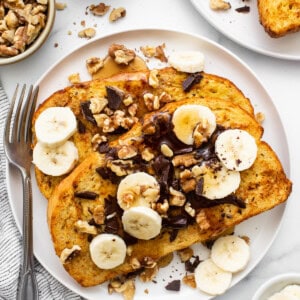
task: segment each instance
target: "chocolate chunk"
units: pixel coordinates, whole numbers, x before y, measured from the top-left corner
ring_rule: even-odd
[[[165,286],[166,291],[167,290],[174,291],[180,291],[181,281],[179,280],[174,280],[170,282]]]
[[[170,174],[172,174],[171,172],[173,169],[171,162],[162,155],[160,155],[154,160],[153,165],[153,167],[156,174],[158,178],[158,183],[159,181],[161,191],[159,192],[162,194],[168,193],[169,188]]]
[[[112,217],[114,218],[111,218],[107,220],[105,220],[105,230],[103,230],[107,233],[117,234],[119,230],[120,226],[119,222],[117,217]]]
[[[81,111],[86,120],[87,120],[95,125],[97,125],[97,123],[93,116],[93,115],[89,107],[91,102],[89,101],[85,101],[80,103]]]
[[[104,154],[102,153],[107,153],[109,150],[109,143],[107,142],[104,142],[100,143],[97,149],[99,153]]]
[[[188,219],[187,216],[183,215],[178,215],[176,216],[170,216],[166,219],[163,219],[163,226],[168,227],[175,229],[179,229],[187,227],[188,223]]]
[[[94,200],[97,198],[98,194],[94,192],[88,191],[84,191],[82,192],[76,192],[74,193],[75,197],[81,198],[85,199]]]
[[[106,167],[98,167],[97,169],[96,167],[96,171],[103,179],[110,180],[112,183],[117,184],[118,184],[122,178],[118,176],[108,168]]]
[[[201,262],[199,258],[199,256],[195,256],[197,257],[193,257],[189,260],[185,262],[185,270],[188,272],[194,273],[194,272],[196,268],[199,264]],[[194,259],[192,262],[192,258]]]
[[[196,185],[196,187],[195,191],[196,195],[201,196],[202,196],[203,193],[204,179],[202,176],[198,181]]]
[[[107,97],[108,101],[108,107],[113,110],[117,110],[122,102],[124,98],[125,94],[123,91],[115,87],[110,86],[106,86]]]
[[[170,233],[169,241],[172,242],[176,239],[177,235],[178,235],[179,229],[173,229]]]
[[[194,85],[199,83],[203,77],[204,76],[200,73],[194,73],[190,75],[183,81],[182,85],[182,89],[183,87],[184,92],[189,92],[193,86]]]
[[[138,239],[132,236],[125,232],[124,231],[123,238],[127,246],[135,244],[138,242]]]
[[[78,121],[77,125],[78,131],[80,134],[84,134],[86,132],[86,128],[84,124],[79,120]]]
[[[246,5],[235,9],[237,12],[242,13],[249,13],[250,11],[250,7]]]

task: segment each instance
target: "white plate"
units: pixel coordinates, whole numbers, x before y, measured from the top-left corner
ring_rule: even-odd
[[[209,0],[190,0],[199,13],[213,26],[219,31],[232,40],[249,49],[270,56],[290,60],[300,60],[300,32],[289,34],[280,38],[272,38],[265,32],[263,27],[259,22],[257,5],[257,1],[229,1],[232,5],[231,9],[224,11],[213,11],[209,6]],[[238,13],[235,9],[245,5],[250,6],[250,13]]]
[[[121,43],[132,49],[137,49],[141,46],[166,44],[166,52],[169,53],[175,50],[190,50],[197,49],[202,51],[206,58],[205,71],[226,77],[233,81],[253,102],[257,111],[262,111],[266,114],[265,129],[265,138],[277,152],[288,174],[290,169],[286,138],[280,118],[268,94],[252,71],[234,55],[215,43],[201,37],[185,33],[163,30],[135,30],[116,34],[92,41],[68,55],[51,68],[39,81],[40,88],[39,101],[47,97],[56,90],[62,88],[68,84],[67,78],[71,73],[79,72],[83,81],[90,78],[85,67],[85,60],[90,57],[95,56],[103,57],[112,43]],[[54,252],[46,222],[46,211],[47,201],[40,195],[33,177],[33,202],[34,252],[36,257],[51,274],[67,287],[88,299],[120,299],[119,295],[114,294],[108,297],[105,285],[89,288],[84,288],[78,285],[64,270]],[[267,251],[276,235],[281,222],[285,206],[282,205],[273,210],[249,220],[237,227],[236,232],[250,237],[251,243],[251,260],[246,270],[233,277],[233,286],[251,271],[259,262]],[[176,259],[167,268],[161,269],[155,283],[142,284],[137,279],[137,299],[164,299],[182,299],[188,297],[204,300],[211,298],[183,285],[180,292],[172,292],[165,290],[164,286],[171,280],[182,278],[185,273],[183,264]],[[18,227],[20,228],[22,207],[20,199],[21,189],[21,184],[16,172],[8,169],[8,177],[9,197]],[[199,250],[200,259],[205,257],[206,253]],[[149,295],[145,294],[145,289],[149,289]]]

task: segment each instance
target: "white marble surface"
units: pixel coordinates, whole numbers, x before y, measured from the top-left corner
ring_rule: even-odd
[[[294,182],[293,191],[288,203],[281,229],[269,251],[256,268],[243,280],[225,294],[216,298],[221,300],[244,299],[251,299],[255,291],[265,280],[274,275],[285,272],[294,271],[300,271],[300,238],[297,234],[298,228],[300,228],[299,205],[300,190],[296,180],[300,177],[300,156],[297,152],[300,148],[300,141],[297,134],[300,127],[299,108],[299,97],[300,61],[287,61],[268,57],[248,50],[229,40],[220,34],[204,20],[187,0],[133,0],[127,1],[115,0],[106,2],[114,7],[125,6],[127,10],[127,17],[113,24],[109,23],[106,17],[98,18],[85,14],[87,6],[96,2],[83,0],[79,1],[65,0],[67,7],[64,11],[57,12],[55,25],[48,40],[40,50],[25,61],[13,65],[0,67],[0,78],[8,95],[12,95],[16,82],[33,83],[53,64],[77,46],[83,45],[87,40],[77,38],[77,32],[82,29],[81,20],[85,20],[88,27],[97,23],[97,37],[122,30],[140,28],[160,28],[184,31],[202,35],[216,41],[230,50],[238,56],[252,68],[271,96],[280,114],[287,134],[291,159],[291,178]],[[72,31],[72,35],[68,35],[68,31]],[[58,46],[54,47],[55,42]]]

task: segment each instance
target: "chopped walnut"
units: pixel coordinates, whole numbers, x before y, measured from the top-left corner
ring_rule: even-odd
[[[86,28],[82,30],[83,31],[78,32],[78,37],[82,38],[86,38],[88,39],[93,38],[96,34],[96,30],[93,28]]]
[[[108,286],[108,290],[109,294],[113,294],[111,293],[115,292],[123,294],[124,300],[132,300],[134,299],[135,289],[135,284],[133,279],[128,279],[123,282],[122,281],[118,279],[115,279],[111,281]]]
[[[137,150],[134,146],[130,146],[124,145],[118,150],[118,154],[117,152],[119,158],[122,159],[128,159],[133,157],[137,155]]]
[[[105,215],[104,206],[102,205],[98,205],[94,208],[93,213],[93,218],[96,224],[101,225],[103,225],[105,221]]]
[[[143,282],[148,282],[153,280],[157,274],[159,269],[157,265],[153,266],[155,267],[149,268],[145,268],[139,275],[139,279]]]
[[[258,123],[262,124],[265,119],[265,117],[264,113],[260,112],[258,112],[257,114],[256,112],[255,118]]]
[[[76,252],[81,250],[81,247],[79,245],[75,245],[71,248],[67,248],[63,249],[63,250],[60,255],[60,260],[62,264],[65,264],[70,257],[73,253],[77,253]]]
[[[134,117],[136,115],[138,107],[137,103],[134,103],[128,107],[128,112],[130,116]]]
[[[141,262],[142,266],[146,268],[154,268],[157,264],[157,262],[152,258],[148,256],[147,256],[143,258]]]
[[[154,56],[154,57],[158,59],[162,62],[168,62],[168,60],[164,52],[165,44],[163,44],[156,47],[156,52]]]
[[[89,10],[91,11],[93,15],[97,16],[101,16],[105,15],[108,11],[110,7],[110,6],[105,4],[105,3],[102,2],[97,5],[92,4],[92,5],[89,6]]]
[[[189,153],[185,154],[177,155],[172,159],[172,165],[173,163],[174,167],[182,166],[189,167],[198,163],[198,160],[195,158],[193,153]]]
[[[114,59],[114,61],[118,64],[122,64],[127,65],[132,61],[133,61],[136,56],[135,52],[132,50],[127,48],[123,45],[117,44],[112,44],[109,49],[108,52],[109,56]]]
[[[196,218],[196,222],[200,228],[201,230],[205,230],[209,228],[210,226],[209,220],[208,219],[206,215],[204,210],[202,210],[197,214]]]
[[[105,98],[91,98],[90,101],[89,109],[91,110],[92,114],[97,114],[101,113],[103,109],[107,106],[108,102],[109,101]]]
[[[106,142],[107,141],[107,137],[103,135],[101,135],[98,133],[93,136],[91,141],[94,152],[95,151],[97,150],[99,145],[102,143]]]
[[[172,99],[171,95],[165,92],[162,92],[159,96],[159,98],[160,102],[164,103],[168,103],[174,101],[174,99]]]
[[[193,249],[189,247],[178,251],[178,254],[180,258],[181,262],[185,262],[189,260],[194,254]]]
[[[186,200],[186,199],[185,195],[181,192],[176,190],[172,187],[170,187],[169,191],[170,193],[169,204],[173,206],[178,206],[180,207],[184,205]]]
[[[111,13],[110,12],[109,20],[110,22],[114,22],[121,18],[122,18],[126,16],[126,9],[122,7],[118,7],[120,8],[113,9]]]
[[[143,160],[147,161],[151,161],[155,156],[150,147],[146,147],[145,150],[144,148],[141,154]]]
[[[124,98],[123,102],[125,106],[127,106],[131,105],[134,101],[132,97],[133,96],[128,96]]]
[[[150,71],[149,78],[149,85],[153,87],[153,88],[157,88],[159,85],[159,80],[157,76],[158,74],[158,70],[156,69],[154,69]]]
[[[136,257],[132,257],[130,260],[130,264],[133,269],[136,270],[141,268],[141,265],[139,261]]]
[[[65,3],[60,2],[56,2],[55,5],[56,10],[64,10],[67,6],[67,4]]]
[[[95,74],[102,68],[103,68],[104,64],[104,60],[100,58],[96,57],[92,57],[86,60],[86,66],[88,71],[90,75],[94,75]]]
[[[146,106],[149,111],[158,110],[160,107],[160,101],[158,96],[154,95],[151,93],[145,93],[143,96],[144,102]]]
[[[141,46],[140,49],[145,57],[146,57],[150,58],[155,56],[156,52],[156,48],[152,46],[147,45],[145,46]]]
[[[163,143],[164,144],[161,144],[160,150],[162,154],[166,157],[172,157],[174,155],[173,151],[167,144]]]
[[[230,3],[223,0],[210,0],[210,8],[213,10],[227,10],[231,8],[231,4]]]
[[[196,211],[194,208],[193,209],[190,202],[187,202],[184,207],[185,210],[191,217],[195,217]]]
[[[72,84],[80,83],[81,80],[80,77],[79,73],[74,73],[68,76],[69,83],[70,82]]]
[[[129,174],[133,172],[132,171],[131,169],[133,165],[133,162],[130,160],[115,160],[107,163],[107,166],[118,176],[124,176]]]
[[[75,227],[79,232],[84,233],[93,234],[93,235],[97,234],[97,228],[95,226],[91,225],[89,225],[87,221],[78,220],[77,222],[76,220]]]
[[[161,216],[166,217],[167,217],[167,212],[169,208],[169,203],[167,199],[164,199],[163,203],[157,203],[155,209]]]
[[[183,282],[183,283],[192,288],[196,288],[196,283],[194,274],[188,274],[190,275],[185,275],[182,280]]]
[[[197,183],[195,179],[193,178],[191,179],[187,179],[189,180],[184,179],[180,181],[180,183],[182,190],[186,193],[188,193],[194,190],[195,190],[196,186],[196,182]]]

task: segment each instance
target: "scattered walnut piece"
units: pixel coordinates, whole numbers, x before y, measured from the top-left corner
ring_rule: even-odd
[[[79,73],[74,73],[68,76],[69,83],[70,82],[72,84],[80,83],[81,80],[80,77]]]
[[[196,283],[194,274],[188,274],[190,275],[185,275],[182,280],[183,282],[183,283],[192,288],[196,288]]]
[[[114,59],[114,61],[118,64],[122,64],[127,65],[132,61],[133,61],[136,56],[135,52],[132,50],[127,48],[123,45],[117,44],[112,44],[109,48],[108,53],[110,57]]]
[[[172,149],[165,143],[164,143],[162,144],[161,145],[160,150],[162,154],[166,157],[172,157],[174,154]]]
[[[227,10],[231,8],[231,4],[230,3],[223,0],[210,0],[210,8],[213,10]]]
[[[153,88],[157,88],[159,85],[159,80],[157,76],[158,74],[158,70],[156,69],[154,69],[150,71],[149,78],[149,85],[153,87]]]
[[[115,279],[111,281],[108,286],[108,290],[109,294],[113,294],[111,293],[115,292],[123,294],[124,300],[132,300],[134,299],[135,289],[135,284],[133,279],[128,279],[123,282],[122,281],[118,279]]]
[[[139,275],[139,279],[143,282],[147,282],[152,281],[157,274],[159,269],[157,265],[153,266],[155,267],[149,268],[145,268]]]
[[[65,264],[69,258],[70,258],[72,254],[76,253],[76,252],[81,250],[81,247],[79,245],[75,245],[71,248],[66,248],[61,252],[60,256],[60,260],[62,264]]]
[[[151,58],[155,56],[156,52],[156,48],[152,46],[148,46],[149,45],[145,46],[141,46],[140,49],[145,57]]]
[[[186,200],[186,196],[181,192],[176,190],[172,187],[171,186],[169,191],[170,193],[169,204],[173,206],[178,206],[180,207],[184,205]]]
[[[188,247],[178,251],[177,252],[181,260],[181,262],[185,262],[189,260],[193,255],[194,253],[192,248]]]
[[[110,8],[110,6],[105,4],[105,3],[102,2],[97,5],[92,4],[92,5],[89,6],[89,9],[92,14],[96,16],[102,16],[106,14]]]
[[[136,156],[137,154],[137,149],[133,146],[129,146],[125,145],[123,146],[119,149],[117,154],[120,159],[128,159]]]
[[[92,114],[97,114],[102,112],[107,105],[108,104],[108,100],[106,98],[102,97],[103,98],[91,98],[90,101],[89,109],[91,110]]]
[[[56,2],[55,5],[56,10],[64,10],[67,6],[67,4],[65,3],[60,2]]]
[[[262,124],[265,119],[265,117],[264,113],[260,112],[258,112],[257,114],[256,112],[255,118],[258,123]]]
[[[118,7],[120,8],[113,9],[111,13],[110,12],[109,20],[110,22],[114,22],[121,18],[125,17],[126,13],[126,9],[122,7]]]
[[[105,135],[101,135],[98,133],[94,135],[91,140],[93,150],[96,151],[97,151],[98,148],[100,144],[105,142],[107,141],[107,137]]]
[[[94,75],[95,74],[102,68],[103,68],[104,64],[104,60],[100,58],[96,57],[92,57],[86,60],[86,66],[88,71],[90,75]]]
[[[154,56],[154,57],[158,59],[162,62],[168,62],[168,60],[164,52],[165,46],[165,44],[163,44],[156,47],[156,52]]]
[[[81,38],[85,38],[89,39],[95,36],[96,32],[97,31],[93,28],[87,28],[83,30],[79,32],[78,31],[78,36]]]
[[[100,225],[104,224],[105,220],[105,215],[104,206],[102,205],[98,205],[94,208],[93,213],[93,218],[96,224]]]

